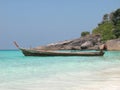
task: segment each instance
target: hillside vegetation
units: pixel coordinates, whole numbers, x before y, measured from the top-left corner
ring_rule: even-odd
[[[97,34],[101,35],[102,41],[106,41],[112,39],[120,38],[120,8],[115,11],[109,14],[105,14],[103,17],[103,18],[102,22],[98,24],[98,25],[94,30],[93,28],[92,34]]]

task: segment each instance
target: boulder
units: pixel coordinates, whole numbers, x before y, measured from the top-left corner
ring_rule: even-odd
[[[120,39],[112,39],[114,40],[109,40],[106,42],[107,50],[120,50]]]
[[[88,47],[92,47],[93,45],[94,44],[90,41],[87,41],[81,45],[81,49],[88,49]]]
[[[63,42],[52,43],[45,46],[41,46],[34,48],[37,49],[52,50],[73,50],[88,49],[97,49],[101,39],[100,35],[89,35],[75,39],[62,41]]]

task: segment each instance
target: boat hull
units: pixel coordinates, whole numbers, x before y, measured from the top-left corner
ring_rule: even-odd
[[[66,52],[52,51],[46,51],[38,50],[24,49],[20,49],[25,56],[103,56],[104,54],[104,52]]]

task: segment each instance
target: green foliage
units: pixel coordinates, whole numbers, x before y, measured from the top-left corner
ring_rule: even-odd
[[[92,34],[98,34],[102,36],[102,40],[104,41],[116,38],[119,38],[120,36],[120,9],[117,9],[116,11],[109,14],[105,14],[103,17],[103,21],[98,25],[99,26],[95,28],[92,32]]]
[[[114,25],[116,26],[120,25],[120,9],[117,9],[114,13],[113,11],[113,15],[111,19],[112,20]]]
[[[90,32],[86,31],[85,31],[81,33],[81,36],[85,36],[90,34]]]
[[[110,22],[106,22],[100,25],[95,29],[91,32],[94,34],[98,34],[102,36],[102,40],[104,41],[109,40],[114,38],[114,35],[112,34],[113,24]]]
[[[112,31],[114,32],[112,33],[117,37],[115,38],[120,38],[120,29],[116,29]]]
[[[103,22],[109,21],[109,15],[107,14],[106,13],[103,17]]]

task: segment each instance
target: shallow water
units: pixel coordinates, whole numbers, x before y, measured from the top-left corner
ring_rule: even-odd
[[[26,57],[19,51],[11,51],[7,50],[5,51],[0,51],[0,90],[120,90],[120,51],[107,51],[104,56],[90,57],[77,56],[63,57]]]

